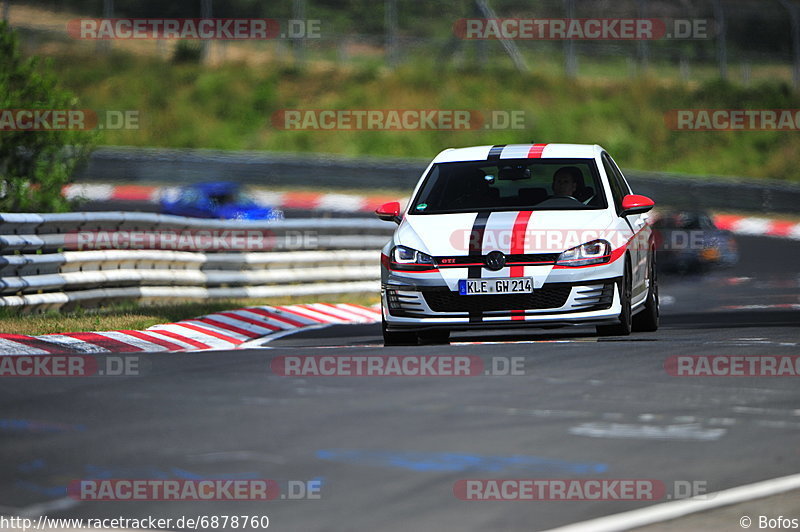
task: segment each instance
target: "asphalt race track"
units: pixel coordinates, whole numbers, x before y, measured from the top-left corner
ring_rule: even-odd
[[[678,355],[800,355],[800,241],[739,237],[742,262],[732,269],[681,278],[661,277],[662,327],[658,332],[598,340],[587,328],[454,335],[452,345],[382,348],[379,326],[336,326],[285,337],[266,344],[269,349],[172,355],[140,355],[141,375],[124,377],[4,379],[0,388],[0,505],[0,513],[52,517],[169,517],[213,515],[269,515],[271,530],[542,530],[651,504],[661,501],[463,501],[454,496],[453,487],[460,479],[654,479],[665,483],[668,496],[680,497],[674,486],[698,481],[709,492],[800,472],[800,377],[677,377],[664,370],[668,357]],[[320,499],[256,501],[82,501],[67,496],[66,486],[77,479],[268,478],[284,486],[291,480],[315,481],[320,487]],[[521,356],[525,374],[459,377],[286,377],[273,373],[270,364],[278,355],[478,355],[487,368]],[[725,529],[740,529],[737,521]]]

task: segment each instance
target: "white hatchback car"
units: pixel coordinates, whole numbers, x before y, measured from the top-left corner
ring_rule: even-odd
[[[399,224],[390,242],[383,248],[381,259],[383,333],[386,346],[447,341],[451,330],[529,326],[595,325],[599,335],[627,335],[633,331],[654,331],[658,328],[659,313],[654,238],[645,214],[655,205],[649,198],[632,194],[627,181],[609,154],[601,146],[568,144],[515,144],[442,150],[430,164],[417,185],[404,212],[397,201],[385,204],[375,210],[379,217]]]

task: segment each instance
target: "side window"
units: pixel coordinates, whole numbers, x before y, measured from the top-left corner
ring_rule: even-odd
[[[607,175],[617,213],[620,213],[622,209],[622,198],[627,194],[627,190],[623,188],[617,175],[613,164],[607,154],[603,153],[602,156],[602,162]]]
[[[429,206],[438,207],[439,203],[440,193],[436,193],[437,189],[436,185],[441,180],[445,179],[439,165],[434,165],[418,193],[414,201],[418,201],[423,197],[429,205],[424,208],[420,209],[416,204],[411,210],[412,213],[421,213]],[[458,186],[454,180],[450,179],[444,182],[444,187],[441,183],[439,188],[443,188],[447,191]]]
[[[622,173],[616,164],[610,156],[607,156],[612,167],[614,171],[615,176],[619,181],[623,195],[631,194],[632,192],[629,186]]]

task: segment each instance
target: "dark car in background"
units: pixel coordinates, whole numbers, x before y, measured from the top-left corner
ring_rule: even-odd
[[[738,262],[738,246],[731,232],[718,228],[709,214],[704,211],[682,210],[673,210],[658,213],[653,224],[653,228],[657,246],[657,262],[661,271],[678,273],[701,272],[716,266],[730,266]]]
[[[221,181],[200,183],[182,187],[161,199],[161,213],[173,215],[202,218],[254,220],[278,220],[283,218],[283,212],[277,209],[259,204],[249,197],[246,191],[238,183]]]

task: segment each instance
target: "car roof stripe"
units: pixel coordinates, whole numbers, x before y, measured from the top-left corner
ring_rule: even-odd
[[[504,149],[506,145],[494,145],[490,150],[487,157],[487,160],[495,160],[500,158]]]
[[[529,158],[541,158],[544,150],[547,144],[533,144],[531,147],[529,152],[527,156]]]
[[[514,159],[527,158],[531,145],[529,144],[515,144],[511,145],[507,145],[504,149],[500,159]]]

